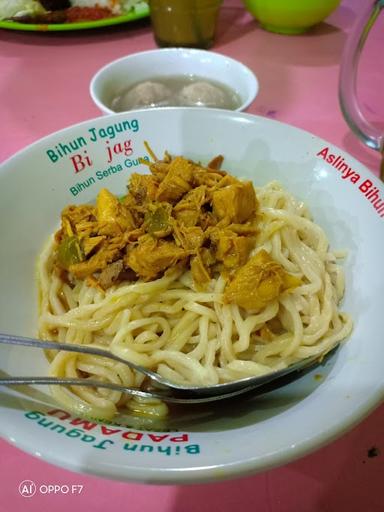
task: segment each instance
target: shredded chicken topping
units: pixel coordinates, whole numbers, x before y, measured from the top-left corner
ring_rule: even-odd
[[[58,272],[65,273],[68,281],[74,279],[87,280],[89,284],[105,289],[121,281],[142,279],[148,281],[161,277],[168,270],[178,266],[185,270],[190,270],[197,289],[204,289],[212,278],[220,273],[225,276],[228,282],[224,295],[224,300],[238,304],[246,309],[258,310],[288,287],[297,286],[281,266],[263,253],[250,258],[250,253],[254,250],[257,225],[258,204],[254,187],[250,181],[241,181],[220,169],[223,160],[221,156],[215,158],[206,167],[180,156],[172,157],[166,152],[164,158],[149,164],[150,174],[132,174],[129,181],[127,194],[120,199],[104,188],[100,191],[95,205],[70,205],[63,210],[61,216],[61,227],[54,237],[57,243],[55,266]]]

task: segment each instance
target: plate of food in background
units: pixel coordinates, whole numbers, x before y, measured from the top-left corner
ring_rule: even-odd
[[[346,432],[382,402],[384,389],[382,327],[384,189],[382,183],[348,153],[307,132],[274,120],[221,109],[171,107],[124,112],[89,120],[41,139],[3,163],[0,168],[0,203],[7,214],[0,216],[2,247],[0,254],[0,326],[4,333],[101,348],[188,387],[234,382],[253,375],[268,374],[308,356],[317,356],[321,365],[276,388],[206,404],[171,405],[163,401],[137,398],[98,386],[2,387],[0,393],[0,434],[20,448],[62,467],[115,479],[168,484],[214,481],[268,469],[309,453]],[[62,350],[45,351],[1,344],[0,349],[0,376],[47,376],[114,383],[146,390],[146,381],[121,363]]]
[[[96,2],[92,0],[0,0],[0,28],[15,30],[50,32],[51,31],[65,31],[89,29],[120,24],[141,19],[149,16],[149,8],[147,2],[142,0],[102,0]]]

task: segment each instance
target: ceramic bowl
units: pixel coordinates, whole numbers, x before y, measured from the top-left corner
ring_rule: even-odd
[[[285,34],[298,34],[306,31],[313,26],[327,18],[338,6],[341,0],[243,0],[244,5],[249,11],[260,23],[263,28],[269,31]]]
[[[221,54],[209,51],[194,49],[172,48],[165,48],[136,53],[119,59],[107,64],[94,75],[90,84],[90,95],[96,105],[104,115],[114,113],[112,105],[113,99],[129,87],[140,82],[156,78],[170,77],[177,75],[192,75],[214,81],[222,84],[236,93],[239,99],[238,111],[244,110],[252,103],[259,91],[259,83],[253,72],[241,62]]]
[[[37,331],[38,300],[35,273],[36,260],[48,236],[58,228],[61,210],[67,205],[94,202],[100,188],[106,187],[116,194],[123,193],[131,172],[145,172],[145,167],[138,158],[146,155],[145,140],[159,157],[165,150],[207,163],[215,154],[225,155],[224,168],[259,185],[275,179],[308,206],[316,222],[324,228],[332,248],[345,250],[346,294],[341,308],[352,316],[354,324],[352,335],[323,365],[281,388],[258,397],[251,394],[224,402],[202,406],[186,406],[173,412],[161,428],[139,426],[135,419],[105,423],[78,418],[53,401],[47,387],[2,388],[0,395],[0,432],[3,437],[20,448],[51,463],[77,471],[122,480],[174,484],[211,481],[253,473],[286,463],[316,449],[346,432],[381,402],[384,388],[382,327],[384,187],[369,170],[341,149],[309,133],[270,119],[225,110],[172,108],[135,111],[89,120],[46,137],[13,156],[0,166],[0,203],[4,214],[0,216],[1,247],[0,256],[0,325],[3,332],[33,337]],[[43,354],[36,349],[1,346],[0,351],[0,375],[46,375],[49,367]],[[120,150],[128,139],[132,152],[129,156]]]

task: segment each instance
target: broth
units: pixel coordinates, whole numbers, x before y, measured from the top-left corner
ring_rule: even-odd
[[[129,110],[156,107],[179,106],[220,108],[231,110],[235,110],[241,106],[241,100],[238,94],[232,89],[222,83],[193,75],[176,75],[164,77],[156,77],[136,83],[122,90],[112,99],[110,108],[116,112],[121,112]]]

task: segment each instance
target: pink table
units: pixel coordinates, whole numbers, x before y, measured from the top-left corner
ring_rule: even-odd
[[[382,486],[384,471],[384,409],[383,405],[356,427],[337,441],[311,455],[278,469],[230,482],[188,486],[152,486],[115,482],[77,474],[54,467],[25,453],[1,440],[0,512],[47,510],[51,508],[58,512],[70,510],[149,512],[203,512],[215,508],[221,512],[254,510],[264,512],[384,512]],[[260,81],[261,91],[249,112],[274,118],[308,130],[346,150],[377,174],[379,155],[360,144],[347,127],[340,113],[337,96],[338,71],[343,45],[359,11],[360,0],[344,0],[341,6],[328,20],[306,35],[298,37],[281,36],[264,32],[244,10],[240,0],[225,0],[220,17],[217,41],[213,50],[239,59],[255,71]],[[138,22],[101,30],[56,34],[20,33],[0,30],[0,98],[1,102],[0,161],[43,136],[77,122],[100,115],[88,94],[89,81],[96,70],[108,62],[127,54],[155,48],[148,19]],[[382,101],[384,29],[382,22],[372,32],[360,69],[359,91],[364,109],[374,122],[383,119],[384,105]],[[73,495],[37,494],[30,499],[19,496],[18,487],[22,480],[33,480],[36,484],[83,485],[82,493]]]

